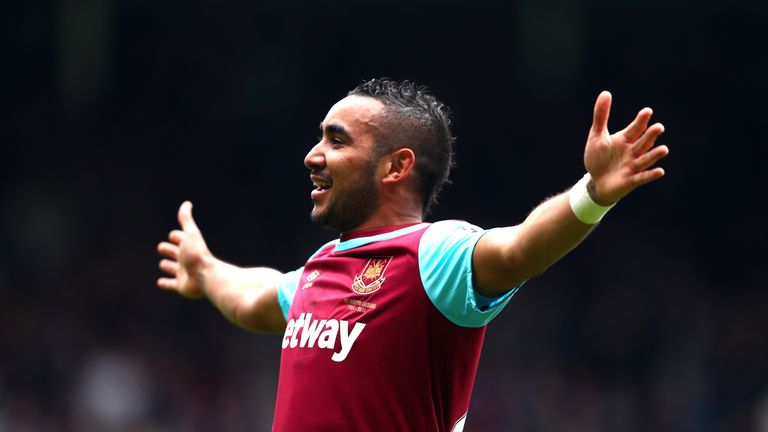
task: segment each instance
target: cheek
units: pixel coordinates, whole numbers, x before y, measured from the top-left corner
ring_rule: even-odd
[[[358,181],[359,179],[371,176],[371,166],[367,159],[359,158],[344,158],[329,163],[329,167],[331,167],[331,173],[334,179]]]

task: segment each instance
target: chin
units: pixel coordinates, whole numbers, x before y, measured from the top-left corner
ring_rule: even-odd
[[[313,210],[310,215],[311,221],[316,225],[333,232],[341,233],[349,231],[357,226],[355,222],[334,217],[327,211],[321,211]]]
[[[360,193],[355,200],[343,200],[327,202],[322,206],[315,204],[310,214],[310,218],[313,223],[326,229],[337,232],[348,232],[355,229],[363,224],[370,218],[374,211],[375,207],[375,195]]]
[[[323,228],[333,231],[340,231],[329,221],[328,212],[319,210],[316,208],[311,211],[310,215],[310,219],[312,223]]]

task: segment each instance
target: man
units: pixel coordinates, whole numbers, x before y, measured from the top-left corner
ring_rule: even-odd
[[[625,129],[612,135],[606,130],[612,96],[606,91],[598,96],[583,160],[588,174],[571,189],[541,203],[521,224],[487,231],[461,221],[422,222],[452,166],[452,138],[447,108],[424,89],[411,83],[380,79],[363,83],[332,107],[320,125],[322,136],[304,159],[315,187],[311,193],[313,222],[341,233],[340,238],[321,247],[300,269],[284,274],[270,268],[238,268],[213,257],[191,215],[191,202],[182,203],[178,216],[181,229],[170,232],[168,242],[159,243],[160,268],[172,276],[158,279],[158,286],[191,298],[207,297],[229,320],[249,330],[284,333],[273,431],[462,431],[465,422],[486,324],[499,313],[523,282],[539,274],[582,241],[611,206],[639,186],[663,177],[664,169],[652,166],[668,154],[667,146],[653,146],[664,127],[659,123],[648,126],[652,111],[645,107]]]

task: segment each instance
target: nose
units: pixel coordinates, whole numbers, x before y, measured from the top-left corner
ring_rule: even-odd
[[[317,169],[323,169],[325,162],[324,156],[322,150],[322,141],[316,144],[308,153],[305,157],[304,161],[304,165],[308,168],[312,170]]]

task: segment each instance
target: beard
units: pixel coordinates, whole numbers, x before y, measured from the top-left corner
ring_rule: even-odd
[[[317,225],[330,230],[340,232],[347,232],[363,224],[376,211],[379,200],[379,191],[376,186],[374,175],[375,170],[372,163],[354,184],[345,185],[343,189],[334,190],[325,209],[321,211],[315,206],[310,215],[311,221]]]

